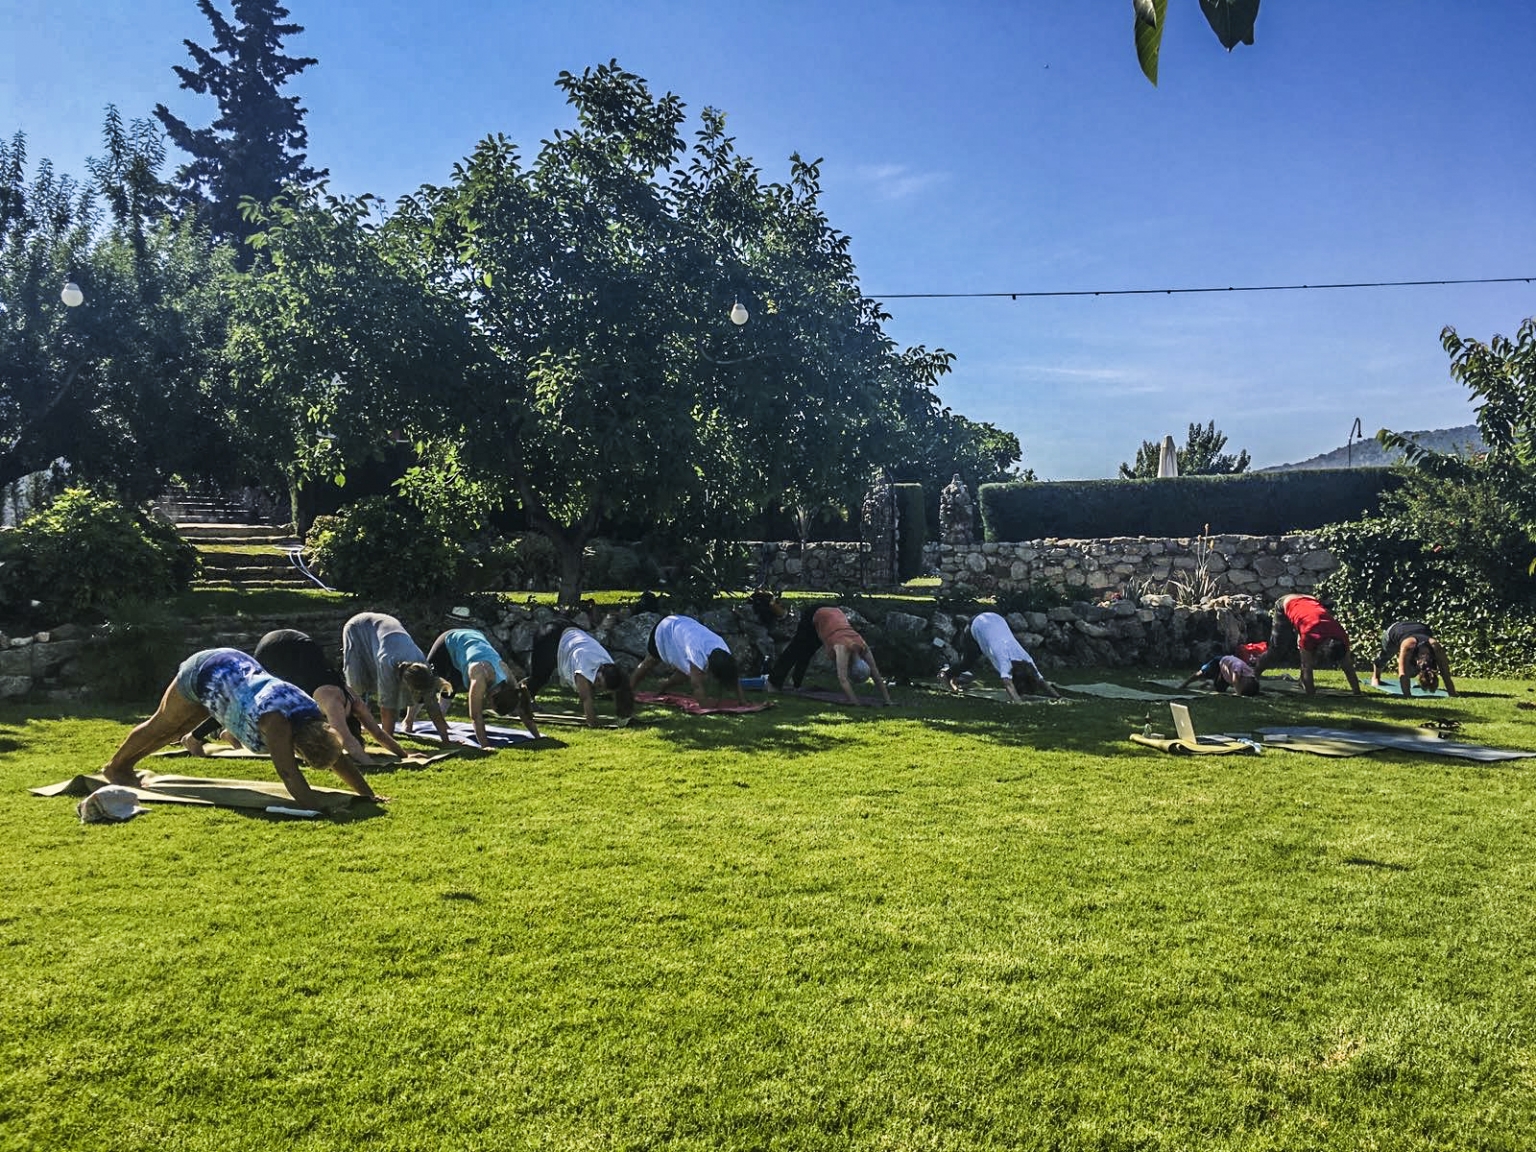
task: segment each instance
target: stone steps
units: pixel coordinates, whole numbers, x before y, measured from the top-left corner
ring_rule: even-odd
[[[264,543],[297,545],[298,543],[286,529],[280,527],[229,522],[183,521],[175,524],[176,532],[185,539],[197,544],[209,543],[242,544]]]
[[[267,552],[254,553],[248,552],[223,552],[200,549],[206,574],[216,572],[243,572],[248,575],[254,574],[253,570],[293,570],[293,566],[286,552],[275,549]]]

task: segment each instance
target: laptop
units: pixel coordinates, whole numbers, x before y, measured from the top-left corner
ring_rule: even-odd
[[[1202,737],[1196,735],[1192,722],[1189,709],[1185,704],[1170,702],[1170,708],[1178,740],[1187,745],[1228,746],[1236,742],[1229,737]]]

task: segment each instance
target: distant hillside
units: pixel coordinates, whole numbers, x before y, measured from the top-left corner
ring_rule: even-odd
[[[1372,438],[1354,442],[1352,453],[1346,445],[1299,462],[1272,466],[1255,471],[1299,470],[1387,465],[1395,462],[1402,455],[1397,452],[1387,452]],[[1465,454],[1483,450],[1484,446],[1476,424],[1452,428],[1409,432],[1408,436],[1421,445],[1436,451]]]

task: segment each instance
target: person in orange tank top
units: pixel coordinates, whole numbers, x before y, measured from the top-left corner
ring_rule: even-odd
[[[851,625],[843,611],[834,607],[824,607],[813,610],[802,610],[796,633],[768,674],[769,691],[778,691],[791,676],[795,687],[801,687],[807,667],[818,649],[824,649],[834,663],[841,688],[851,704],[860,702],[852,681],[872,678],[886,705],[892,704],[889,692],[867,643]]]

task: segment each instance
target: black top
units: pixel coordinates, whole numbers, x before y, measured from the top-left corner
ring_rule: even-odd
[[[346,691],[344,680],[331,664],[320,645],[305,633],[291,629],[280,629],[269,632],[258,642],[252,654],[265,669],[277,678],[290,682],[312,696],[320,687],[331,685]]]
[[[435,674],[448,682],[456,693],[462,693],[466,687],[463,676],[455,664],[445,642],[448,632],[444,631],[435,639],[428,653],[427,662]]]
[[[1421,645],[1434,637],[1430,628],[1421,622],[1403,620],[1394,623],[1385,630],[1382,641],[1382,648],[1375,661],[1375,666],[1378,671],[1385,668],[1397,666],[1399,652],[1404,641],[1411,638]]]

